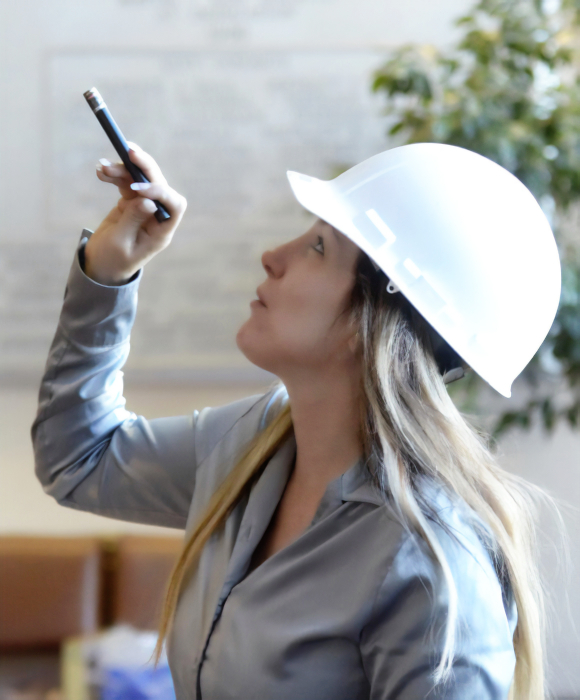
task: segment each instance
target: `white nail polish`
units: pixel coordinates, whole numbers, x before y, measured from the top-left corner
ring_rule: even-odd
[[[134,190],[145,190],[149,188],[151,184],[152,183],[133,183],[129,186]]]
[[[108,159],[102,158],[98,161],[104,166],[110,166],[111,164],[111,163]]]
[[[98,163],[96,165],[96,170],[100,172],[103,172],[102,164]]]

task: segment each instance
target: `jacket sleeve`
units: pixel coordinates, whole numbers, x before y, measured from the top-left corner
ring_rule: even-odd
[[[515,602],[505,603],[499,582],[490,561],[479,547],[451,547],[449,541],[444,547],[457,586],[459,613],[455,652],[450,680],[436,687],[432,675],[441,658],[448,607],[448,596],[439,567],[433,560],[424,541],[415,535],[408,535],[393,560],[376,599],[373,613],[361,636],[361,652],[365,669],[371,685],[370,700],[414,700],[427,697],[434,700],[464,700],[471,697],[480,700],[507,700],[515,669],[515,656],[512,640],[517,618]]]
[[[129,353],[130,334],[137,308],[137,293],[143,270],[125,285],[114,287],[100,285],[86,276],[80,267],[79,256],[92,232],[85,229],[71,268],[57,330],[51,346],[40,388],[38,411],[31,430],[37,475],[45,491],[62,505],[122,520],[184,529],[195,485],[197,465],[234,424],[266,395],[250,396],[222,407],[204,409],[188,415],[148,420],[125,409],[122,369]]]

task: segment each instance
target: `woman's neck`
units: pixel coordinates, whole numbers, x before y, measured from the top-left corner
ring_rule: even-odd
[[[323,491],[327,484],[348,470],[362,456],[363,448],[360,433],[360,394],[358,382],[351,377],[344,377],[342,381],[322,382],[300,386],[286,386],[289,396],[297,448],[293,479],[307,487]]]

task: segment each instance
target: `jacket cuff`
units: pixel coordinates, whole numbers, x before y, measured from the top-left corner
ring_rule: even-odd
[[[84,257],[84,248],[93,232],[88,229],[83,229],[81,236],[68,277],[60,320],[61,329],[69,338],[85,346],[101,347],[115,345],[126,341],[130,334],[137,310],[138,289],[143,271],[139,270],[127,283],[117,286],[102,285],[87,276],[80,265]]]

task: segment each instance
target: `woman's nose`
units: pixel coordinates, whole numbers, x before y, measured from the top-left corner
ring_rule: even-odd
[[[261,259],[262,265],[266,271],[268,275],[276,277],[280,275],[281,271],[281,266],[279,258],[275,251],[267,250],[262,255]]]

